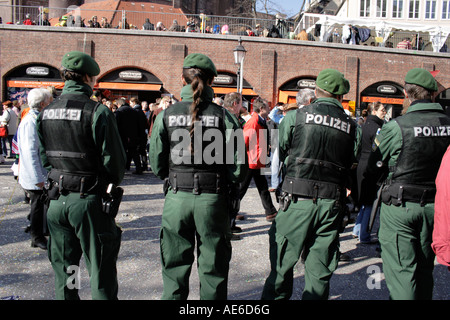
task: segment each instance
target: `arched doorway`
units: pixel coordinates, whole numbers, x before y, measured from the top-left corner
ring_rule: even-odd
[[[386,118],[390,119],[400,116],[402,111],[404,98],[403,87],[396,83],[391,81],[382,81],[373,84],[364,89],[361,93],[361,100],[359,113],[360,115],[362,110],[366,109],[369,103],[372,102],[378,101],[384,104],[387,112]]]
[[[6,90],[4,90],[4,97],[1,97],[5,100],[25,102],[29,91],[34,88],[45,87],[54,87],[57,91],[61,91],[64,86],[64,83],[60,76],[58,69],[49,65],[41,63],[28,63],[30,64],[23,65],[16,68],[7,73],[4,77]]]
[[[226,94],[233,92],[237,92],[237,75],[229,72],[223,71],[219,71],[219,74],[215,78],[212,84],[212,87],[214,91],[214,96],[223,98]],[[244,79],[243,80],[242,91],[243,105],[249,112],[250,105],[250,101],[255,97],[259,95],[254,91],[252,86]]]
[[[128,99],[136,95],[140,101],[146,101],[149,103],[155,102],[160,97],[164,91],[162,81],[150,72],[136,67],[122,67],[106,74],[101,78],[97,80],[97,86],[93,89],[101,91],[102,95],[111,100],[121,97],[124,97]]]
[[[315,84],[316,77],[308,76],[303,76],[292,79],[284,84],[279,88],[278,97],[278,102],[285,103],[285,104],[296,103],[296,97],[299,90],[306,88],[315,89],[316,82]]]
[[[296,103],[296,97],[299,90],[307,88],[314,90],[316,85],[316,77],[312,76],[300,76],[289,81],[282,85],[279,90],[278,95],[278,102],[287,104]],[[343,108],[350,111],[351,113],[355,113],[354,106],[354,101],[344,100],[343,99],[342,103]]]

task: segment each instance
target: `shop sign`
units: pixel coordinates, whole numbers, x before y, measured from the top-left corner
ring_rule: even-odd
[[[315,80],[307,79],[302,79],[297,82],[297,86],[300,88],[310,88],[314,89],[316,85],[316,84]]]
[[[123,80],[141,80],[142,78],[142,73],[138,71],[134,71],[130,70],[131,71],[123,71],[119,73],[119,78]]]
[[[219,85],[228,85],[233,83],[233,78],[231,76],[225,75],[217,75],[219,76],[215,77],[213,83]]]
[[[31,66],[33,67],[28,67],[26,70],[26,74],[32,76],[45,76],[49,75],[49,68],[45,67],[37,66]]]
[[[389,85],[381,85],[377,87],[377,91],[378,93],[389,94],[395,94],[397,92],[397,88],[393,86]]]
[[[56,88],[57,89],[62,89],[64,86],[64,82],[48,81],[33,81],[23,80],[25,81],[19,80],[10,80],[8,81],[7,82],[7,87],[12,88],[14,87],[19,88],[31,88],[48,87],[52,86]]]

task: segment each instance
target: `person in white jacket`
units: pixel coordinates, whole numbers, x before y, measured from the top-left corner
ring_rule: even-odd
[[[9,101],[3,102],[3,113],[0,117],[0,123],[3,125],[7,125],[8,129],[8,137],[2,139],[2,148],[3,154],[6,158],[7,154],[6,141],[8,141],[9,147],[9,154],[8,158],[16,158],[12,150],[12,142],[13,138],[16,133],[18,124],[18,119],[17,115],[12,108],[13,106],[12,102],[8,100]]]
[[[52,100],[51,92],[45,89],[37,88],[30,91],[27,98],[30,109],[28,113],[22,120],[17,131],[17,140],[19,152],[19,171],[18,182],[27,193],[29,195],[31,208],[29,217],[30,223],[31,247],[38,247],[42,249],[47,249],[47,240],[44,235],[44,203],[42,200],[43,189],[47,176],[47,172],[42,165],[39,152],[40,144],[36,127],[36,121],[39,114]]]

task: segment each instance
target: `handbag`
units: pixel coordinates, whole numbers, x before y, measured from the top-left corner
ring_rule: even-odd
[[[0,138],[3,138],[8,137],[8,129],[7,125],[1,125],[0,128]]]

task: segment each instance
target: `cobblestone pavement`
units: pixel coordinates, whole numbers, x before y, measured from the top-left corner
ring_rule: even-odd
[[[119,300],[160,300],[163,288],[159,252],[159,230],[163,205],[162,183],[150,172],[137,176],[128,171],[125,176],[123,185],[125,192],[119,213],[116,220],[123,230],[122,242],[118,260]],[[29,205],[22,203],[24,192],[14,178],[11,170],[12,160],[8,158],[6,163],[0,165],[0,298],[13,296],[25,300],[54,300],[54,275],[45,250],[31,247],[29,235],[23,232],[27,222],[26,217],[29,212]],[[258,300],[270,268],[268,254],[268,231],[270,224],[265,219],[262,206],[255,186],[251,185],[241,204],[241,210],[247,219],[237,222],[243,230],[240,240],[232,242],[233,252],[230,267],[228,296],[230,300]],[[382,263],[373,245],[360,245],[352,238],[351,231],[353,224],[349,224],[340,237],[341,251],[350,257],[350,261],[341,261],[331,280],[330,300],[388,300],[388,292],[382,271]],[[443,300],[450,300],[450,273],[445,266],[436,264],[434,275],[435,280],[434,299]],[[295,276],[293,300],[301,299],[301,295],[304,285],[304,265],[299,262],[295,269]],[[80,298],[91,299],[87,272],[83,260],[81,266],[81,281]],[[189,300],[199,300],[199,290],[197,270],[194,264],[191,275]]]

